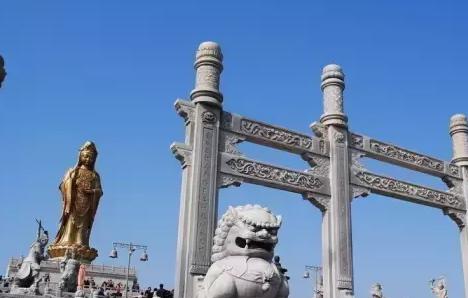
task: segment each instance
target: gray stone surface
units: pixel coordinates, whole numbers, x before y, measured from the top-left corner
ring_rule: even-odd
[[[222,95],[219,90],[222,56],[218,45],[210,41],[200,45],[195,64],[196,72],[196,85],[191,94],[191,102],[179,100],[175,104],[177,112],[184,118],[186,127],[186,138],[184,143],[176,143],[170,146],[176,158],[181,162],[183,171],[180,209],[175,298],[195,297],[202,285],[206,271],[209,266],[209,243],[214,231],[217,210],[218,188],[239,186],[243,183],[251,183],[297,193],[320,209],[323,215],[322,226],[322,257],[324,280],[323,289],[325,298],[353,297],[354,286],[351,225],[351,199],[374,193],[440,209],[454,221],[460,230],[465,286],[468,290],[468,231],[466,227],[468,196],[468,122],[464,115],[456,115],[451,118],[450,131],[453,141],[453,161],[447,161],[349,131],[344,106],[344,75],[340,66],[334,64],[324,67],[322,75],[322,84],[324,112],[319,121],[310,125],[315,137],[222,110]],[[449,189],[434,189],[368,171],[358,162],[363,156],[441,178]],[[288,169],[248,158],[237,148],[237,144],[246,141],[299,155],[310,167],[304,171]]]
[[[463,180],[461,190],[463,193],[465,201],[465,207],[468,203],[468,122],[465,115],[457,114],[452,117],[450,123],[450,128],[449,132],[452,138],[453,150],[453,162],[461,168],[461,176]],[[456,213],[455,220],[460,229],[460,237],[462,256],[462,263],[464,275],[465,295],[468,298],[468,227],[466,226],[468,213],[467,215],[466,209],[465,212],[460,212]]]
[[[191,100],[194,106],[191,112],[186,112],[188,105],[182,106],[176,102],[176,108],[181,116],[186,119],[186,146],[192,149],[191,154],[185,150],[180,150],[181,147],[176,145],[172,148],[174,153],[183,164],[183,172],[179,221],[179,230],[175,292],[175,297],[195,297],[199,276],[205,275],[210,265],[210,248],[216,224],[218,192],[217,181],[217,163],[220,119],[223,96],[219,90],[220,76],[222,69],[222,55],[220,47],[215,42],[203,42],[198,49],[195,62],[196,78],[195,88],[191,94]]]

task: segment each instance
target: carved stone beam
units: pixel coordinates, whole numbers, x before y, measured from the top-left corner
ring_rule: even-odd
[[[442,209],[451,209],[463,212],[466,212],[466,206],[461,194],[441,191],[426,187],[387,177],[364,171],[353,174],[351,181],[353,185],[364,187],[368,189],[373,193],[379,194],[396,198],[415,203]]]
[[[242,181],[250,183],[302,194],[311,193],[316,193],[320,195],[329,195],[329,179],[325,177],[316,176],[303,172],[288,169],[253,160],[237,155],[226,153],[220,153],[220,165],[219,170],[221,173],[240,178]]]
[[[222,113],[221,129],[232,132],[245,137],[245,140],[251,142],[297,154],[303,154],[309,152],[321,155],[328,156],[328,148],[327,141],[323,139],[310,136],[277,126],[272,125],[227,112]]]
[[[391,144],[386,143],[361,135],[353,133],[350,133],[351,140],[349,144],[351,148],[359,150],[365,153],[367,157],[375,159],[393,164],[417,171],[425,173],[442,178],[448,176],[461,179],[461,172],[460,167],[452,163],[405,149]]]

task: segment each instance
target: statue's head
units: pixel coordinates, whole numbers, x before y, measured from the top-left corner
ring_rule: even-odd
[[[230,207],[218,223],[218,226],[215,233],[212,260],[213,262],[228,256],[243,256],[256,257],[271,261],[274,254],[274,249],[278,241],[277,233],[281,225],[281,216],[275,216],[269,209],[256,205],[245,205],[247,206]]]
[[[49,240],[49,238],[48,231],[44,230],[43,230],[38,240],[39,240],[40,243],[42,247],[45,247],[47,244]]]
[[[440,279],[437,283],[437,287],[439,290],[443,290],[445,287],[445,283],[444,279]]]
[[[93,171],[96,160],[98,153],[96,147],[94,143],[90,141],[88,141],[80,148],[79,153],[79,157],[78,166],[82,165],[91,170]]]

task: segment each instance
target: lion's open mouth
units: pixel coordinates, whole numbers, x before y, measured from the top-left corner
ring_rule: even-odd
[[[239,237],[237,237],[235,242],[238,247],[250,249],[260,249],[268,251],[268,252],[272,252],[274,248],[274,244],[264,242],[256,241],[250,239],[246,239]]]

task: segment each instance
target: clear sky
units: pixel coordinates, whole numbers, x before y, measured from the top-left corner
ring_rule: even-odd
[[[451,159],[451,143],[448,132],[449,117],[456,113],[468,113],[466,89],[468,82],[468,4],[464,1],[200,1],[4,1],[0,5],[0,52],[5,58],[8,75],[0,94],[0,267],[5,269],[9,256],[25,255],[37,229],[34,218],[40,218],[52,235],[56,234],[61,207],[58,185],[67,168],[75,165],[78,148],[87,140],[94,140],[100,153],[97,163],[104,191],[91,237],[92,244],[100,253],[97,263],[125,265],[125,257],[114,260],[107,257],[114,241],[131,241],[149,246],[150,262],[142,263],[134,259],[143,286],[157,286],[161,281],[173,288],[181,171],[179,163],[171,154],[168,146],[174,141],[183,141],[184,121],[176,115],[172,104],[176,98],[188,98],[194,82],[193,62],[195,50],[200,42],[211,39],[221,44],[225,59],[221,85],[226,110],[310,134],[309,124],[319,118],[322,112],[320,77],[322,66],[331,63],[341,64],[346,74],[345,106],[351,130],[447,160]],[[462,274],[458,230],[455,224],[437,210],[374,195],[352,202],[356,298],[367,297],[372,283],[381,282],[388,298],[431,298],[427,280],[444,274],[448,280],[450,297],[463,297]],[[249,185],[220,191],[220,214],[229,206],[251,202],[266,205],[285,218],[277,251],[289,271],[292,298],[311,297],[312,281],[302,279],[304,265],[320,265],[321,212],[297,195]],[[240,148],[249,157],[301,170],[308,168],[300,157],[243,143]],[[371,170],[431,186],[445,188],[438,179],[373,162],[367,164]]]

